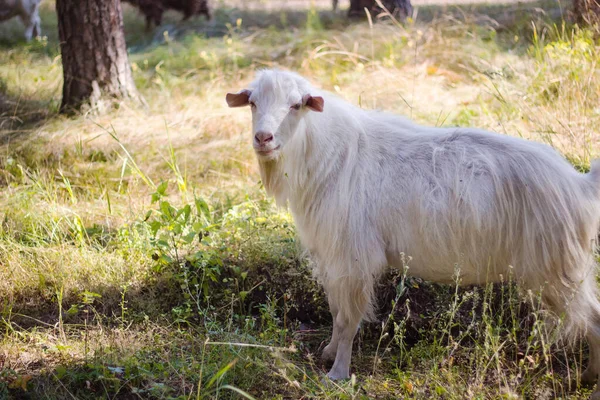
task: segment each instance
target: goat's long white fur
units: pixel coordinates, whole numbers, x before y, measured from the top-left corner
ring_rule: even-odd
[[[547,307],[566,317],[567,330],[583,330],[590,341],[592,358],[584,379],[595,381],[600,370],[600,305],[596,294],[594,249],[600,224],[600,162],[594,162],[590,174],[579,174],[555,149],[543,144],[471,128],[435,128],[418,125],[402,117],[381,112],[363,110],[309,84],[304,78],[290,72],[263,70],[243,94],[231,95],[231,106],[253,103],[253,132],[271,132],[274,137],[268,144],[256,144],[263,185],[281,206],[289,203],[302,242],[310,252],[316,264],[315,275],[326,289],[334,321],[333,339],[324,351],[324,357],[336,358],[329,374],[330,378],[348,378],[353,336],[361,319],[372,317],[374,282],[386,265],[402,267],[401,254],[412,257],[408,274],[436,282],[453,282],[457,265],[462,284],[478,284],[497,281],[511,270],[524,287],[541,292]],[[315,112],[306,107],[296,111],[292,106],[309,96],[324,98],[324,112]]]

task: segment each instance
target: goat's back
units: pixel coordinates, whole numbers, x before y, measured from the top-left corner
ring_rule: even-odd
[[[508,265],[518,266],[518,275],[539,275],[543,280],[549,277],[541,272],[549,269],[573,279],[579,278],[571,276],[590,249],[590,242],[596,234],[600,220],[599,183],[576,171],[555,151],[546,145],[474,129],[435,129],[422,127],[412,132],[403,131],[405,123],[401,123],[395,130],[373,130],[370,141],[384,143],[369,150],[378,161],[375,168],[365,167],[371,174],[364,182],[377,183],[380,205],[372,208],[380,213],[373,219],[379,222],[389,261],[396,265],[401,251],[413,257],[413,272],[427,279],[447,281],[453,279],[453,265],[460,269],[465,283],[477,283],[499,279],[500,274],[506,275]],[[393,118],[386,117],[385,123],[389,125]],[[415,129],[415,125],[408,124],[408,129]]]

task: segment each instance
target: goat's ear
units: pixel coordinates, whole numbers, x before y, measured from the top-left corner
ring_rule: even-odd
[[[226,101],[229,107],[240,107],[244,106],[249,105],[249,98],[252,92],[249,90],[245,89],[237,93],[228,93],[226,96]]]
[[[307,94],[303,96],[303,102],[305,106],[314,111],[318,112],[322,112],[323,110],[324,104],[324,100],[322,97],[318,96],[312,96]]]

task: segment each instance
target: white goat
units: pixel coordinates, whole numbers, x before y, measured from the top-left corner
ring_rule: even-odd
[[[32,37],[36,37],[41,35],[41,26],[40,28],[41,21],[39,15],[39,6],[42,0],[0,0],[0,21],[4,21],[12,18],[18,15],[26,28],[25,31],[25,37],[27,41],[30,41]]]
[[[268,70],[260,72],[248,89],[226,95],[229,107],[252,106],[254,144],[263,184],[280,206],[289,203],[301,240],[316,262],[315,274],[326,290],[334,323],[331,341],[324,349],[323,358],[336,360],[327,376],[333,379],[348,379],[353,339],[361,319],[372,317],[373,288],[375,280],[387,265],[402,267],[401,257],[404,253],[412,258],[408,274],[437,282],[452,282],[458,265],[462,284],[480,284],[499,281],[510,269],[524,287],[541,292],[546,305],[557,314],[565,316],[569,332],[581,331],[586,334],[591,350],[590,364],[582,379],[596,382],[600,368],[600,304],[596,295],[594,248],[600,224],[600,161],[594,162],[591,174],[579,173],[553,149],[543,144],[471,128],[434,128],[421,126],[395,115],[360,109],[328,93],[314,88],[304,78],[289,72]]]

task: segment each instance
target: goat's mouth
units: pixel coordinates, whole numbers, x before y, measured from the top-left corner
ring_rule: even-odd
[[[255,151],[259,156],[266,157],[272,156],[277,151],[280,149],[280,145],[279,145],[274,148],[270,149],[255,149]]]

